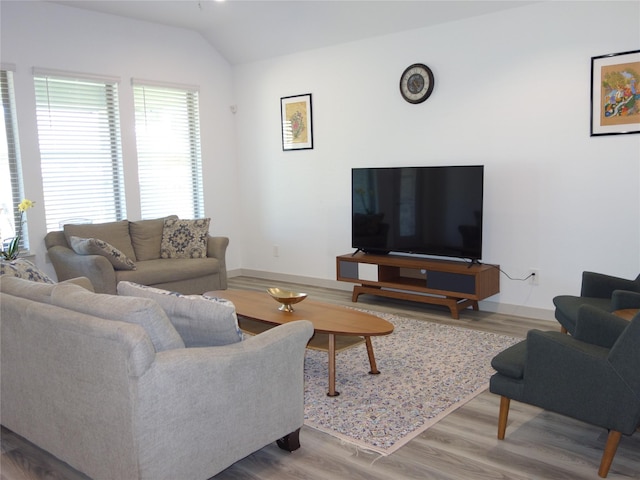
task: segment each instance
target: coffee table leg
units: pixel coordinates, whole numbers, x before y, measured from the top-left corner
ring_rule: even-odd
[[[371,341],[371,338],[368,336],[363,338],[365,338],[365,339],[367,351],[371,369],[369,373],[372,374],[379,374],[380,372],[377,368],[373,349]]]
[[[328,353],[328,359],[329,381],[329,390],[327,395],[331,397],[340,395],[335,389],[336,369],[336,362],[335,339],[335,334],[328,334],[328,345],[329,346]]]

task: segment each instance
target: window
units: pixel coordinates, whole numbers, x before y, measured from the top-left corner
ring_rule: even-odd
[[[134,81],[135,119],[142,218],[155,218],[175,213],[182,218],[201,218],[204,214],[200,141],[198,91],[194,88],[172,87],[144,84]]]
[[[47,231],[58,230],[64,223],[89,222],[99,223],[124,219],[126,215],[120,135],[117,80],[34,71],[36,106],[47,227]]]
[[[15,103],[13,81],[13,72],[7,67],[3,66],[0,70],[0,93],[2,100],[3,114],[0,119],[2,123],[0,137],[0,238],[3,248],[16,234],[16,227],[20,220],[20,215],[16,208],[24,196],[22,180]],[[21,248],[28,249],[29,245],[26,228],[23,228],[21,239]]]

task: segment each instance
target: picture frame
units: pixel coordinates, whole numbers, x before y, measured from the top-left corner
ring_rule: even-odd
[[[640,133],[640,50],[631,51],[604,55],[591,58],[591,108],[590,131],[591,136],[627,134]]]
[[[302,150],[313,149],[312,93],[305,94],[285,97],[280,98],[281,106],[281,115],[282,147],[283,151]]]

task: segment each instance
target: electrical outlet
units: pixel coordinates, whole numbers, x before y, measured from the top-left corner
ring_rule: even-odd
[[[530,269],[529,272],[529,284],[531,285],[538,286],[540,281],[539,278],[540,274],[539,270],[535,269]]]
[[[278,245],[274,245],[273,248],[273,256],[275,257],[279,257],[279,247]]]

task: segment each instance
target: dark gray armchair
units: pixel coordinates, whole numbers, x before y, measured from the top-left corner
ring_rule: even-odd
[[[579,297],[567,295],[556,296],[553,300],[555,307],[555,317],[561,325],[561,332],[574,334],[579,308],[583,305],[590,305],[609,312],[621,309],[640,308],[640,275],[634,280],[630,280],[599,273],[584,271],[582,277],[581,292]]]
[[[630,322],[592,306],[580,306],[574,335],[570,336],[559,332],[529,331],[525,340],[505,350],[492,359],[492,366],[497,372],[490,379],[490,391],[501,396],[498,429],[498,439],[504,439],[508,418],[510,400],[516,400],[608,429],[609,433],[598,473],[602,478],[607,475],[622,435],[631,435],[640,424],[640,314],[635,316]]]

